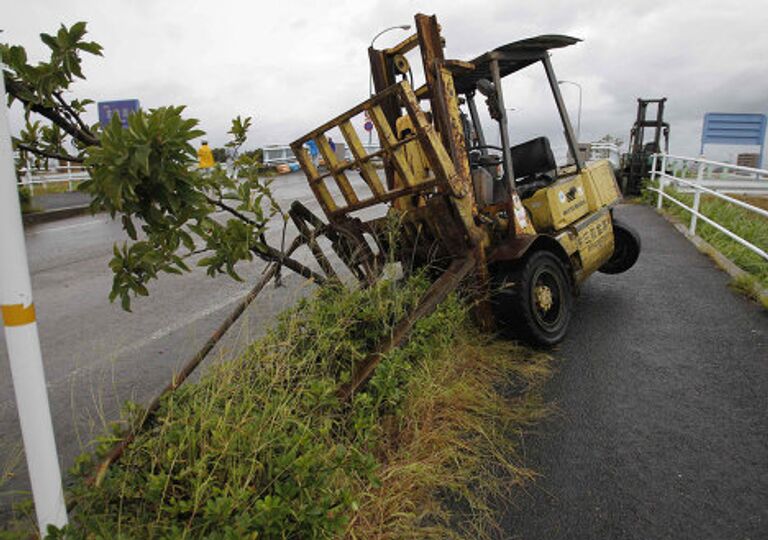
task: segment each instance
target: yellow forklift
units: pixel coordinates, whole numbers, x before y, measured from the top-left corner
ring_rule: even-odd
[[[414,320],[430,311],[461,283],[475,295],[474,312],[478,324],[487,329],[510,327],[535,344],[550,346],[564,339],[572,313],[573,299],[581,283],[596,270],[615,275],[632,267],[640,253],[638,234],[614,218],[611,210],[622,199],[609,161],[583,164],[550,60],[550,50],[576,44],[579,39],[560,35],[546,35],[507,44],[469,61],[445,59],[440,27],[434,16],[415,15],[416,33],[390,49],[368,49],[376,92],[372,97],[294,141],[291,146],[327,221],[322,220],[297,201],[289,213],[326,274],[337,274],[317,238],[326,236],[336,254],[362,283],[378,279],[388,254],[394,253],[405,271],[426,266],[436,278],[418,308],[395,329],[393,343],[406,336]],[[574,163],[558,168],[547,138],[541,137],[510,147],[503,90],[502,79],[534,64],[543,65]],[[502,143],[491,146],[481,124],[476,97],[481,97]],[[370,118],[380,140],[380,149],[367,152],[356,129]],[[350,159],[340,160],[328,139],[342,137],[349,149]],[[385,231],[394,218],[401,224],[396,244],[387,241]],[[318,168],[305,147],[313,140],[326,166]],[[373,366],[363,366],[349,390],[371,373]],[[419,62],[424,81],[416,85],[411,62]]]

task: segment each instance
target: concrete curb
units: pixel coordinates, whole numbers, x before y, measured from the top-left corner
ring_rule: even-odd
[[[56,209],[40,212],[35,212],[22,215],[24,225],[40,224],[67,218],[90,214],[90,205],[85,205],[83,206],[75,206]]]
[[[688,227],[675,217],[667,214],[666,212],[656,209],[657,213],[670,223],[700,251],[711,258],[719,268],[728,274],[734,279],[747,277],[751,275],[739,267],[732,261],[703,239],[697,235],[690,235]],[[768,289],[763,288],[758,286],[759,290],[754,291],[759,296],[758,300],[764,304],[768,304]]]

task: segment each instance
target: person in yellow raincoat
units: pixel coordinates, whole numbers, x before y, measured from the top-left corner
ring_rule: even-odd
[[[199,161],[199,168],[203,169],[212,168],[215,164],[215,162],[211,148],[208,145],[207,141],[202,141],[202,146],[198,149],[197,153]]]

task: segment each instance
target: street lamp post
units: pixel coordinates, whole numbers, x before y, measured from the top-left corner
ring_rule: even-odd
[[[376,40],[382,35],[387,32],[394,30],[400,29],[405,31],[410,30],[411,26],[409,25],[397,25],[390,27],[386,28],[376,34],[371,41],[370,48],[372,49]],[[373,96],[373,90],[372,86],[373,80],[373,76],[372,71],[369,70],[369,98]],[[369,137],[368,144],[371,145],[372,135],[372,131],[369,131]]]
[[[578,83],[568,80],[559,80],[557,84],[571,84],[576,86],[579,90],[579,102],[577,118],[577,143],[580,142],[580,127],[581,123],[582,101],[582,86]]]

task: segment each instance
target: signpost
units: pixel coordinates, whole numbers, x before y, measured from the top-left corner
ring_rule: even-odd
[[[100,124],[105,128],[111,121],[115,113],[124,127],[128,127],[128,117],[130,113],[138,111],[139,107],[139,99],[129,99],[127,100],[122,100],[99,102],[97,105]]]
[[[0,77],[0,94],[3,98],[0,104],[0,306],[22,435],[40,536],[45,537],[48,524],[61,528],[67,524],[67,516],[62,487],[60,468],[56,448],[43,366],[31,286],[21,214],[17,190],[6,103],[4,78]]]
[[[762,168],[766,130],[766,114],[735,113],[705,113],[702,132],[700,153],[703,155],[705,144],[752,145],[760,147],[757,168]]]
[[[368,138],[368,144],[371,145],[372,143],[372,135],[373,127],[374,127],[369,115],[369,113],[366,109],[365,113],[365,117],[364,128],[368,133],[369,137]]]

